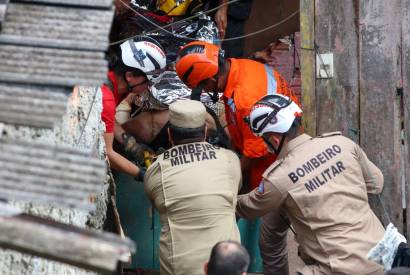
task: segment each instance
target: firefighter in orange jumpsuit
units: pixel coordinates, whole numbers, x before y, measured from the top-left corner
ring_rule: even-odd
[[[196,41],[187,44],[180,50],[177,61],[176,68],[177,73],[181,80],[190,88],[200,88],[209,93],[213,93],[214,100],[218,99],[218,94],[222,93],[228,129],[234,149],[241,154],[241,166],[244,185],[251,189],[257,187],[262,179],[262,173],[276,160],[276,155],[269,153],[266,146],[260,137],[255,137],[251,132],[245,121],[253,105],[261,98],[266,95],[279,93],[287,96],[296,102],[299,102],[282,76],[275,70],[261,63],[252,60],[231,58],[224,60],[223,52],[219,47],[206,42]],[[288,274],[286,243],[286,234],[275,232],[284,232],[281,227],[276,231],[277,226],[283,227],[284,223],[280,221],[280,214],[272,212],[262,217],[262,222],[259,242],[264,265],[264,274]],[[272,255],[273,246],[278,253]]]

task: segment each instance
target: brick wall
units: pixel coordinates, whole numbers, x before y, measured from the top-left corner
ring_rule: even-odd
[[[267,48],[262,51],[254,53],[252,57],[275,68],[288,82],[294,92],[298,97],[301,101],[301,85],[300,62],[300,36],[299,32],[294,34],[294,38],[296,49],[288,43],[288,39],[280,40],[276,42],[270,44]]]

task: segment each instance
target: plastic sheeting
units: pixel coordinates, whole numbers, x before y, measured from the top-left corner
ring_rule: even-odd
[[[167,110],[169,105],[178,100],[185,100],[190,99],[192,90],[187,87],[178,77],[175,71],[164,71],[158,74],[149,76],[151,83],[150,92],[136,97],[135,103],[131,117],[135,116],[141,112],[152,110]],[[201,102],[215,111],[216,115],[220,113],[217,103],[213,103],[211,97],[205,93],[201,93]]]

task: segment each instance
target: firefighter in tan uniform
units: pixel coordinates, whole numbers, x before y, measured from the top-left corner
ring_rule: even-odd
[[[298,135],[301,111],[297,105],[286,97],[279,95],[268,95],[255,104],[250,115],[249,124],[254,134],[261,136],[270,149],[278,154],[278,159],[265,171],[261,185],[252,192],[238,197],[237,214],[248,219],[261,216],[271,211],[285,211],[295,230],[300,251],[306,264],[299,272],[304,275],[317,274],[351,274],[355,275],[372,274],[383,274],[382,267],[366,259],[367,252],[384,236],[384,228],[369,206],[367,193],[380,193],[383,186],[383,176],[379,169],[370,161],[358,145],[338,132],[326,134],[313,138],[306,134]]]
[[[201,102],[187,100],[185,101],[178,101],[170,105],[170,123],[168,134],[173,147],[161,154],[147,171],[144,179],[145,191],[148,196],[160,213],[161,226],[160,247],[160,274],[179,274],[190,275],[203,274],[203,267],[209,257],[212,247],[218,242],[224,240],[231,240],[240,241],[239,231],[236,223],[235,212],[238,191],[241,183],[240,163],[238,157],[231,151],[213,146],[205,141],[206,131],[205,121],[206,111]]]

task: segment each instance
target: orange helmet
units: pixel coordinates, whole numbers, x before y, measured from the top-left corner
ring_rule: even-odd
[[[176,65],[176,71],[179,77],[188,87],[192,88],[196,88],[200,82],[216,75],[218,71],[218,62],[220,51],[219,47],[213,44],[201,41],[195,41],[189,43],[183,47],[181,49],[179,52]]]

